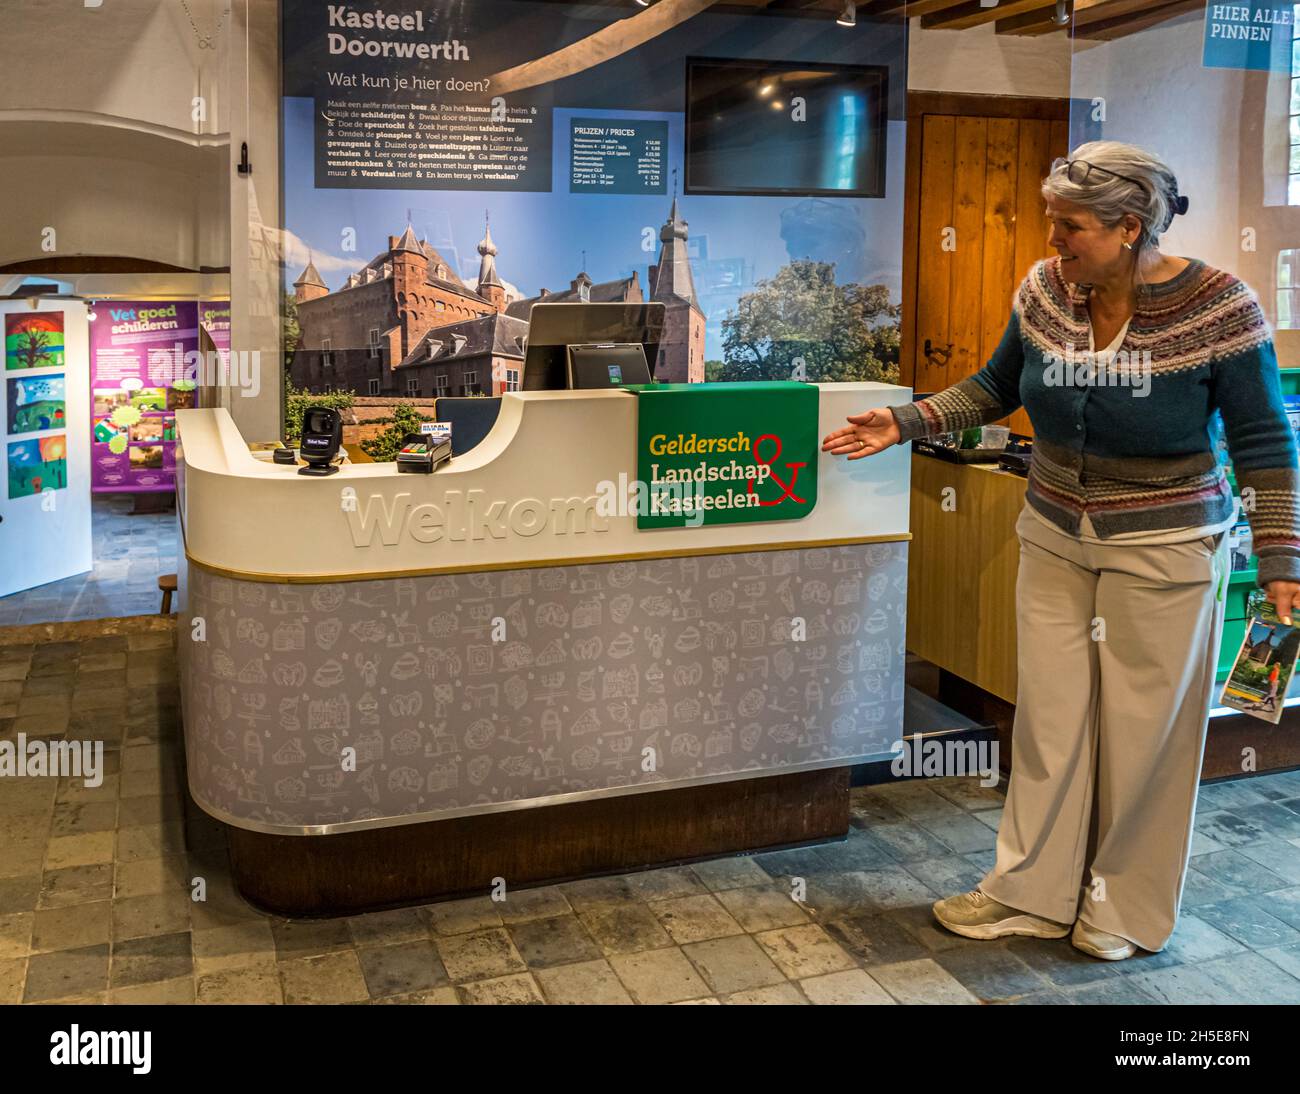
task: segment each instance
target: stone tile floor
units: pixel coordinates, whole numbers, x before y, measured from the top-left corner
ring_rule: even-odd
[[[92,571],[0,598],[0,627],[50,622],[66,622],[159,612],[161,595],[157,587],[158,576],[177,571],[177,535],[175,510],[159,513],[133,513],[132,497],[122,494],[92,496],[93,567]]]
[[[1300,1003],[1300,772],[1203,787],[1182,919],[1166,951],[1111,964],[1085,957],[1063,940],[970,941],[942,932],[930,918],[932,900],[973,886],[990,863],[1003,795],[961,778],[854,789],[852,832],[843,842],[513,892],[503,904],[484,897],[335,919],[289,921],[248,907],[230,884],[223,830],[192,806],[183,790],[172,633],[164,631],[0,647],[0,735],[105,739],[109,773],[100,787],[43,778],[0,779],[0,1002],[767,1003]],[[806,902],[790,899],[792,876],[807,878]],[[206,885],[206,900],[190,899],[195,877]]]

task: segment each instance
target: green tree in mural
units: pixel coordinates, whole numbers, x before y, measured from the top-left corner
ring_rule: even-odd
[[[282,313],[283,366],[287,376],[292,364],[293,360],[302,340],[301,330],[298,317],[297,304],[293,293],[285,292]]]
[[[395,461],[397,453],[407,434],[419,433],[421,423],[430,420],[421,415],[411,403],[398,402],[394,407],[391,423],[385,430],[374,438],[362,441],[360,448],[376,462],[386,462]]]
[[[752,381],[800,378],[815,382],[874,381],[896,383],[898,379],[900,305],[892,305],[885,285],[836,284],[833,264],[799,259],[785,266],[771,279],[760,280],[753,291],[741,297],[735,309],[722,321],[724,359],[716,379],[731,381]]]

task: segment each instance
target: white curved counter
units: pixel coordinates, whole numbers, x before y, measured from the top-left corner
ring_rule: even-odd
[[[800,519],[638,531],[635,513],[600,516],[593,507],[601,481],[636,478],[638,397],[622,392],[509,393],[485,442],[430,475],[399,474],[393,464],[353,464],[324,479],[252,457],[224,409],[178,411],[180,514],[184,545],[178,625],[189,780],[194,797],[210,814],[240,829],[276,835],[323,835],[851,764],[886,755],[902,730],[910,454],[902,447],[853,463],[818,453],[816,505]],[[881,384],[827,384],[818,390],[821,435],[863,409],[908,401],[910,390]]]
[[[637,531],[635,515],[599,517],[595,511],[599,483],[636,477],[636,397],[624,392],[508,392],[495,426],[482,443],[430,475],[398,474],[393,464],[351,464],[327,479],[298,476],[294,468],[253,458],[225,409],[177,411],[181,518],[188,557],[213,569],[251,579],[286,581],[446,572],[606,558],[658,557],[755,547],[905,538],[908,530],[909,453],[902,446],[854,463],[819,453],[819,494],[813,513],[801,520]],[[865,408],[909,402],[910,389],[876,383],[820,384],[820,431],[822,436]]]

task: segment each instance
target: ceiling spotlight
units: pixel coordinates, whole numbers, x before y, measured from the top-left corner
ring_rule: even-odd
[[[840,14],[836,20],[837,24],[846,27],[852,27],[856,25],[856,3],[852,0],[845,0]]]
[[[1070,16],[1067,10],[1067,4],[1066,0],[1056,0],[1054,13],[1051,20],[1055,25],[1062,26],[1070,23]]]
[[[645,8],[650,6],[653,0],[635,0],[636,4],[641,7]]]

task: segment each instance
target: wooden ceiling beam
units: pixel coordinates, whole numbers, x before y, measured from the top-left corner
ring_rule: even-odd
[[[1091,40],[1115,40],[1154,26],[1178,15],[1195,10],[1204,10],[1205,0],[1173,0],[1171,2],[1154,5],[1148,5],[1146,9],[1073,28],[1073,37]]]
[[[902,14],[906,5],[904,0],[867,0],[858,4],[858,15],[868,15],[874,17],[889,14]]]
[[[1070,25],[1069,21],[1063,24],[1052,22],[1055,11],[1054,1],[1052,5],[1026,12],[1006,18],[998,18],[995,22],[995,30],[996,34],[1027,36],[1038,36],[1067,30]]]
[[[601,28],[581,39],[544,56],[491,75],[491,86],[495,94],[503,95],[549,83],[587,70],[637,48],[701,13],[713,5],[713,0],[659,0],[657,4]]]
[[[799,11],[814,7],[830,6],[823,0],[770,0],[764,4],[760,1],[753,6],[764,6],[770,11]]]
[[[1053,5],[1056,0],[1002,0],[994,6],[985,6],[977,0],[965,0],[940,12],[924,16],[922,22],[922,29],[965,29]]]
[[[1073,15],[1073,24],[1075,28],[1149,11],[1170,0],[1079,0]]]
[[[868,0],[868,3],[859,3],[857,9],[858,15],[874,17],[890,14],[906,15],[907,17],[920,16],[940,11],[958,4],[963,0],[913,0],[909,3],[904,0]]]

